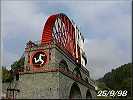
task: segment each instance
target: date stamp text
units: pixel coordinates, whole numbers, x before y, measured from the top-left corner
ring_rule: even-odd
[[[128,91],[126,90],[116,90],[118,91],[112,90],[99,90],[97,94],[97,96],[107,96],[105,97],[109,96],[113,97],[118,96],[127,96]]]

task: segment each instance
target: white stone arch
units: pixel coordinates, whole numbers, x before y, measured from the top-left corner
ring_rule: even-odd
[[[71,86],[70,88],[69,95],[69,99],[81,99],[82,98],[82,94],[79,86],[75,81]]]
[[[86,93],[86,99],[91,99],[92,98],[92,94],[89,88]]]

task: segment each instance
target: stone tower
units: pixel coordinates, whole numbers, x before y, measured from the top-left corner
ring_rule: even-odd
[[[85,54],[83,46],[84,42],[84,38],[80,32],[78,28],[73,21],[71,21],[65,14],[59,13],[61,14],[56,14],[49,17],[45,24],[42,35],[42,37],[41,41],[35,42],[30,41],[26,44],[25,51],[25,55],[24,70],[18,73],[20,74],[19,79],[17,82],[17,87],[20,91],[16,96],[17,99],[57,99],[84,98],[82,99],[91,98],[95,98],[96,94],[95,89],[95,82],[90,79],[89,72],[85,67],[87,63],[87,58]]]

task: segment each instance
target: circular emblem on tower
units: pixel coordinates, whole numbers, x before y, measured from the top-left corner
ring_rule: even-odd
[[[36,52],[32,58],[32,61],[33,65],[37,66],[41,66],[45,64],[47,60],[47,57],[45,53],[43,52]]]

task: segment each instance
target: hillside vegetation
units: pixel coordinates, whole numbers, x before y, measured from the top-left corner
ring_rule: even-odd
[[[132,63],[128,63],[128,64],[121,65],[121,66],[115,69],[112,69],[112,71],[105,74],[104,77],[97,80],[97,84],[99,88],[99,90],[116,90],[114,91],[123,90],[121,91],[127,90],[128,92],[126,97],[121,97],[123,96],[119,97],[114,97],[117,98],[131,98],[131,94],[132,90],[131,88],[132,84]]]

